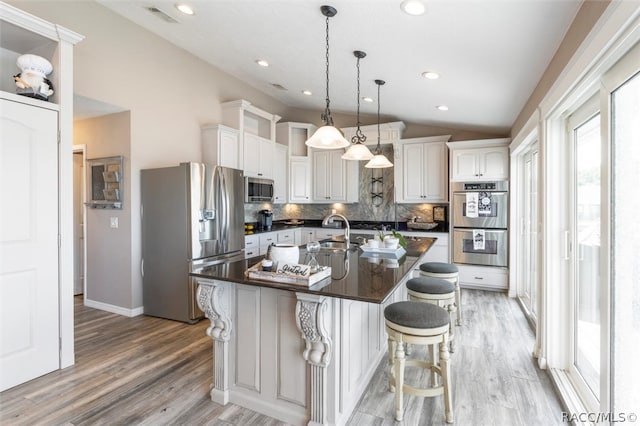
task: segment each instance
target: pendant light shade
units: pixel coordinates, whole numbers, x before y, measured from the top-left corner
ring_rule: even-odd
[[[393,163],[390,162],[387,158],[387,157],[382,154],[377,154],[373,156],[373,158],[364,166],[367,168],[384,168],[393,167]]]
[[[318,128],[313,134],[305,143],[306,145],[314,148],[327,149],[339,149],[349,146],[349,142],[344,137],[340,130],[333,126],[329,125],[325,125]]]
[[[374,156],[367,146],[361,143],[355,143],[357,144],[352,144],[342,156],[341,158],[347,160],[354,160],[358,161],[371,160]]]
[[[375,80],[375,82],[378,86],[378,97],[377,120],[377,144],[374,157],[364,166],[367,168],[384,168],[393,167],[393,163],[390,162],[382,153],[380,142],[380,87],[386,83],[382,80]]]
[[[369,149],[364,143],[366,141],[366,137],[362,132],[360,128],[360,121],[359,117],[360,105],[360,59],[366,57],[366,53],[362,51],[353,51],[354,55],[357,59],[356,65],[357,71],[357,127],[356,134],[351,139],[351,145],[343,155],[341,158],[347,160],[353,160],[358,161],[369,160],[373,158],[373,155]]]
[[[321,7],[321,12],[326,18],[326,107],[321,117],[324,122],[324,126],[319,127],[309,139],[305,143],[307,146],[321,149],[336,149],[348,147],[349,143],[344,137],[340,130],[333,126],[333,120],[330,111],[329,84],[329,18],[337,15],[337,10],[333,7],[325,5]]]

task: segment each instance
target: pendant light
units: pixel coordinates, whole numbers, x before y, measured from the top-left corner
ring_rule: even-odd
[[[329,18],[337,15],[337,10],[333,7],[324,5],[320,8],[322,13],[326,18],[326,106],[321,118],[324,122],[324,125],[317,129],[315,133],[304,143],[310,147],[324,149],[336,149],[348,147],[349,143],[344,137],[340,130],[333,126],[333,120],[330,111],[329,84]]]
[[[372,159],[373,155],[369,149],[364,143],[366,141],[366,137],[362,132],[360,128],[360,119],[359,115],[360,109],[360,59],[366,57],[366,53],[362,51],[353,51],[354,55],[357,59],[356,65],[357,71],[357,127],[356,134],[351,139],[351,145],[342,156],[341,159],[359,161]]]
[[[393,167],[393,164],[382,153],[380,142],[380,87],[386,83],[382,80],[375,80],[375,82],[378,86],[378,98],[377,121],[377,133],[378,135],[377,144],[374,157],[364,166],[367,168],[384,168]]]

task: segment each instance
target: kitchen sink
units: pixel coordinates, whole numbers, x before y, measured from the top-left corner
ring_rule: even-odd
[[[351,249],[355,249],[359,246],[357,244],[351,243],[348,244],[344,242],[340,241],[324,241],[320,243],[320,250],[326,250],[345,251]]]

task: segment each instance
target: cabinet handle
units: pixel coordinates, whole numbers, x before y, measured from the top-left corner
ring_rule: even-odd
[[[263,174],[262,173],[258,173],[258,176],[262,176]]]
[[[474,279],[479,280],[483,280],[483,277],[480,277],[474,276]]]

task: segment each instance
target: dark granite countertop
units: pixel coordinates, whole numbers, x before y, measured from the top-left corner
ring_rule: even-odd
[[[406,254],[397,260],[394,256],[384,255],[374,256],[357,248],[344,251],[323,251],[315,257],[322,266],[331,266],[332,272],[331,279],[327,278],[309,287],[300,285],[248,279],[244,274],[247,269],[262,260],[262,256],[200,268],[193,271],[190,275],[196,277],[216,279],[244,284],[290,291],[308,293],[332,297],[355,300],[373,303],[382,303],[395,289],[400,283],[405,275],[412,270],[419,257],[433,245],[437,238],[421,237],[407,237],[407,243]],[[305,263],[307,254],[305,248],[300,247],[300,262]],[[351,238],[352,242],[357,241],[358,234],[353,234]]]
[[[258,234],[268,232],[274,232],[289,229],[309,227],[319,228],[322,227],[322,220],[299,220],[304,223],[298,224],[287,224],[288,220],[279,220],[273,222],[271,229],[259,229],[257,223],[251,223],[255,227],[250,233],[245,232],[245,235]],[[382,229],[382,225],[386,226],[386,230],[396,229],[395,222],[383,221],[350,221],[351,233],[356,232],[359,230],[378,230]],[[397,232],[404,232],[439,233],[449,233],[449,224],[445,222],[438,223],[436,228],[429,230],[422,230],[408,229],[406,221],[397,223]],[[331,229],[343,229],[341,228],[328,228]]]

